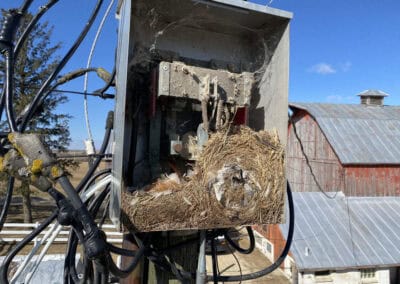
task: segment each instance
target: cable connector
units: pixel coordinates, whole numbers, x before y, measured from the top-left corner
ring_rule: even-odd
[[[88,139],[84,141],[85,144],[86,154],[89,156],[95,155],[95,151],[94,142],[92,139]]]

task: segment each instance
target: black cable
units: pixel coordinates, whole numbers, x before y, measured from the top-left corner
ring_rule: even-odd
[[[142,271],[141,275],[142,283],[148,283],[149,277],[149,261],[147,257],[145,258],[144,258],[143,262]]]
[[[217,269],[218,263],[217,265],[218,260],[217,255],[215,244],[215,235],[213,235],[210,241],[211,241],[211,246],[212,264],[212,270],[213,274],[212,279],[214,284],[218,284],[218,273]]]
[[[0,283],[4,284],[8,284],[8,269],[13,259],[23,247],[24,247],[30,242],[38,235],[52,222],[56,219],[59,210],[55,210],[57,211],[54,211],[50,217],[49,217],[30,233],[26,236],[25,236],[23,240],[17,243],[15,247],[10,251],[3,261],[3,262],[0,268]]]
[[[235,254],[233,250],[229,245],[228,248],[231,254],[234,258],[237,264],[239,269],[240,276],[242,279],[243,271],[242,273],[242,268],[239,260]],[[241,284],[243,282],[241,281],[237,284]]]
[[[9,176],[7,184],[7,189],[6,194],[0,216],[0,231],[2,231],[4,224],[8,214],[8,210],[12,200],[14,185],[14,177]]]
[[[293,130],[295,136],[299,143],[300,149],[305,159],[306,164],[315,183],[319,191],[329,199],[335,199],[339,191],[337,190],[333,196],[328,195],[322,188],[322,187],[318,181],[318,180],[311,165],[311,163],[308,156],[305,151],[304,146],[300,137],[297,131],[296,123],[294,122],[293,118],[289,114],[289,122],[291,123]]]
[[[110,168],[105,168],[107,169],[103,169],[93,174],[82,189],[81,191],[85,191],[88,188],[94,183],[96,179],[104,175],[112,173]]]
[[[84,28],[77,39],[73,45],[67,53],[61,60],[52,73],[44,83],[32,101],[30,108],[24,117],[20,126],[21,133],[25,130],[28,122],[34,113],[35,113],[39,103],[42,96],[50,85],[51,83],[56,77],[75,52],[80,45],[83,40],[86,36],[93,23],[96,18],[102,4],[104,0],[98,0],[96,5],[89,19]]]
[[[109,254],[107,256],[107,261],[108,267],[110,271],[113,275],[118,277],[121,278],[125,278],[131,274],[138,264],[141,258],[143,257],[146,250],[146,246],[141,246],[136,252],[136,253],[128,267],[124,268],[125,269],[118,268]]]
[[[33,28],[46,11],[52,7],[58,0],[51,0],[45,5],[41,6],[41,7],[38,13],[32,18],[30,22],[25,29],[22,34],[19,38],[14,48],[14,57],[17,58],[20,50],[29,34],[32,30]],[[3,87],[3,89],[0,96],[0,116],[1,118],[3,112],[5,100],[4,101],[5,95],[5,90]],[[25,8],[21,8],[20,11],[26,10]]]
[[[143,246],[130,255],[134,257],[132,261],[127,268],[123,269],[118,268],[115,264],[110,254],[108,252],[105,257],[106,259],[106,264],[112,274],[118,277],[123,278],[127,277],[136,267],[138,264],[145,251],[145,246]],[[95,218],[103,202],[108,194],[109,194],[110,188],[108,185],[105,190],[98,195],[89,205],[88,208],[93,215],[93,218]],[[111,251],[122,254],[126,255],[129,251],[115,247],[111,244],[107,244],[107,248]]]
[[[116,254],[124,256],[132,257],[136,256],[136,251],[124,249],[117,247],[109,243],[107,245],[109,251]]]
[[[19,9],[20,13],[22,14],[26,13],[33,1],[34,0],[25,0],[21,7]]]
[[[42,94],[37,104],[37,106],[36,110],[42,105],[47,98],[49,94],[51,94],[57,87],[66,83],[70,81],[78,78],[90,72],[96,72],[98,68],[82,68],[75,70],[66,74],[59,79],[58,79],[56,83],[50,87],[49,88],[49,89]],[[31,108],[33,101],[27,105],[19,115],[16,122],[20,122]],[[31,115],[31,117],[36,114],[33,112]]]
[[[87,274],[89,262],[85,255],[84,260],[84,275],[82,279],[79,279],[76,271],[75,262],[75,257],[77,249],[78,243],[78,239],[76,238],[82,229],[83,228],[75,228],[75,230],[70,233],[69,239],[71,240],[68,245],[68,249],[67,253],[66,262],[69,265],[67,270],[64,265],[64,271],[69,273],[67,275],[72,278],[73,283],[86,283],[87,279]],[[110,188],[108,184],[105,189],[91,201],[87,208],[90,213],[93,217],[95,219],[99,210],[101,205],[108,194],[109,194]],[[81,244],[85,243],[83,236],[80,240]]]
[[[86,186],[86,185],[91,183],[91,181],[94,181],[93,175],[101,161],[102,157],[100,156],[95,159],[95,161],[90,167],[85,175],[80,182],[76,188],[76,190],[78,193],[82,191]],[[100,149],[99,154],[104,154],[106,149],[109,142],[111,131],[113,127],[113,113],[109,112],[106,123],[106,130],[104,136],[102,145]],[[70,278],[69,262],[66,260],[71,257],[68,252],[71,250],[72,243],[69,240],[67,247],[67,256],[64,267],[64,283],[68,283]],[[97,177],[103,174],[103,173],[109,169],[96,173]]]
[[[72,243],[71,247],[71,251],[69,251],[69,258],[67,254],[66,261],[67,263],[68,261],[69,272],[68,277],[69,275],[74,284],[82,283],[83,284],[87,282],[88,277],[89,265],[91,265],[91,261],[87,259],[87,258],[84,254],[83,259],[83,274],[81,278],[78,277],[75,266],[75,257],[79,240],[81,240],[81,244],[84,240],[82,233],[78,231],[80,230],[71,230],[72,233],[69,235],[69,239],[70,237]]]
[[[289,210],[289,227],[288,234],[286,240],[287,240],[284,248],[277,260],[272,264],[268,267],[259,271],[252,273],[242,275],[228,276],[219,276],[217,280],[223,282],[230,282],[239,281],[250,280],[264,276],[270,273],[280,266],[285,259],[289,252],[293,237],[294,229],[295,216],[294,211],[294,207],[292,193],[290,187],[289,182],[287,182],[287,194]],[[208,275],[208,280],[211,281],[214,279]]]
[[[14,53],[16,57],[18,56],[19,52],[25,41],[34,27],[41,18],[52,6],[56,4],[59,0],[50,0],[49,2],[44,5],[41,6],[38,13],[34,16],[28,24],[25,29],[22,33],[17,42],[14,49]]]
[[[73,94],[86,95],[90,96],[99,97],[103,99],[113,99],[116,97],[114,96],[116,95],[107,93],[108,94],[101,94],[96,91],[92,92],[86,92],[71,90],[57,89],[53,89],[52,92],[57,92],[62,93]],[[31,89],[37,90],[41,89],[38,87],[30,86]],[[0,83],[1,88],[2,87],[6,85],[5,84]],[[5,93],[5,89],[3,87],[3,89]]]
[[[236,242],[231,239],[228,233],[228,231],[224,232],[224,236],[227,241],[228,241],[229,245],[233,247],[234,249],[243,254],[248,254],[252,253],[255,247],[255,239],[253,231],[251,227],[247,225],[246,229],[249,237],[249,240],[250,244],[248,249],[241,248]]]

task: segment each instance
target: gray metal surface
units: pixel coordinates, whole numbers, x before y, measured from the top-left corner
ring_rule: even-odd
[[[400,164],[400,107],[394,106],[376,106],[333,104],[292,103],[290,106],[293,110],[298,109],[306,110],[314,117],[342,164],[383,165],[396,165]]]
[[[291,248],[297,267],[301,271],[336,270],[360,267],[392,267],[400,265],[400,225],[397,221],[400,217],[400,197],[345,197],[340,191],[335,199],[329,199],[319,192],[307,192],[299,193],[293,192],[295,212],[295,225],[294,240]],[[281,225],[284,236],[287,234],[288,224]],[[331,197],[335,193],[328,193]]]
[[[232,73],[225,70],[213,70],[209,68],[205,68],[188,65],[182,62],[161,62],[159,68],[159,77],[158,96],[171,96],[194,99],[200,101],[202,100],[204,96],[208,96],[210,92],[209,87],[211,83],[219,89],[221,89],[220,99],[228,103],[234,103],[239,106],[250,105],[251,90],[254,82],[254,77],[253,73],[244,72],[240,74]],[[204,85],[208,87],[203,96],[200,87]],[[204,81],[205,78],[209,80]]]
[[[113,178],[111,190],[109,211],[110,219],[118,228],[120,220],[120,212],[121,190],[124,186],[124,177],[126,166],[124,163],[124,156],[127,156],[127,145],[129,145],[130,139],[129,134],[132,127],[132,117],[127,118],[126,115],[127,102],[128,66],[127,62],[128,62],[130,43],[129,38],[125,38],[130,32],[130,25],[131,5],[131,1],[124,1],[120,13],[121,20],[120,18],[118,37],[118,44],[116,64],[116,89],[117,93],[115,106],[114,119],[113,144],[112,152],[113,156],[113,161],[112,165],[113,173]]]

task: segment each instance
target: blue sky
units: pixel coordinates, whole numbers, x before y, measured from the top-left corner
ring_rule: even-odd
[[[291,23],[290,74],[290,101],[342,103],[358,103],[357,94],[367,89],[379,89],[391,95],[385,99],[386,104],[400,105],[400,54],[400,18],[397,13],[400,9],[400,0],[273,0],[269,6],[290,11],[295,14]],[[55,26],[54,40],[63,42],[63,52],[67,51],[82,28],[96,2],[95,0],[77,1],[61,0],[43,17]],[[106,27],[101,35],[93,60],[93,66],[101,66],[111,71],[113,67],[117,25],[114,8],[106,23]],[[83,142],[88,136],[86,131],[83,110],[83,97],[78,95],[70,95],[70,101],[60,111],[66,111],[75,117],[71,121],[72,148],[83,148]],[[110,100],[106,101],[96,98],[89,98],[89,110],[92,129],[96,143],[100,144],[104,131],[104,122],[107,112],[114,108],[114,102]],[[91,44],[100,19],[98,19],[85,41],[62,73],[65,73],[86,65],[87,58]],[[101,87],[102,82],[94,75],[89,77],[89,92]],[[23,1],[9,0],[1,0],[0,9],[19,6]],[[81,91],[83,88],[83,80],[78,80],[61,88]],[[35,0],[31,12],[37,11],[38,6],[44,4],[46,0]],[[101,16],[110,1],[104,0]],[[254,2],[265,5],[271,1],[255,0]]]

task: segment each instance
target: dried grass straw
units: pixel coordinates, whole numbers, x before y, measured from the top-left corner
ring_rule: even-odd
[[[279,141],[276,131],[264,131],[256,132],[246,127],[231,127],[230,129],[212,134],[200,155],[194,167],[194,174],[180,183],[169,181],[158,181],[167,183],[168,190],[140,190],[133,193],[123,192],[122,201],[122,221],[128,229],[139,231],[156,231],[190,229],[199,229],[229,227],[243,225],[282,223],[284,215],[285,181],[284,168],[284,150]],[[217,198],[217,189],[222,190],[223,195]]]

